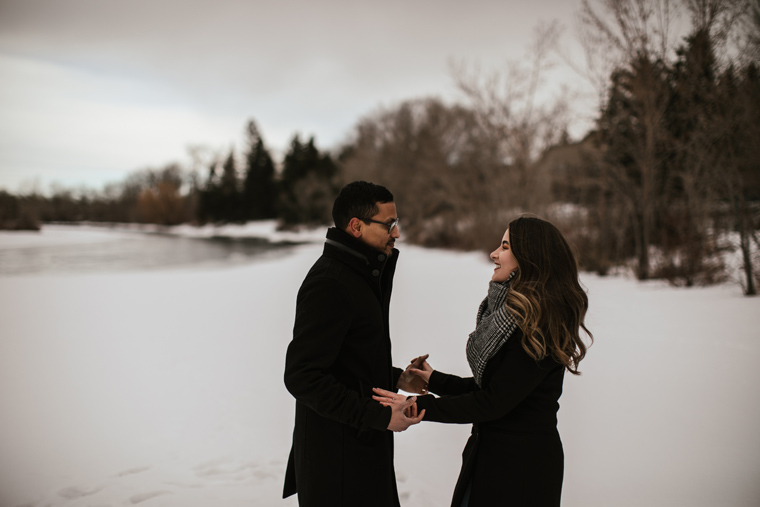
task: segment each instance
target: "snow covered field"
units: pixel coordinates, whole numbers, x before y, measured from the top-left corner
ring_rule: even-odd
[[[284,355],[290,338],[296,290],[321,249],[322,231],[299,236],[311,242],[250,263],[157,270],[88,274],[32,274],[0,277],[0,507],[96,507],[134,505],[182,507],[295,506],[295,499],[281,500],[282,479],[290,445],[294,405],[282,382]],[[616,506],[756,507],[760,500],[760,298],[745,298],[737,285],[682,290],[655,283],[583,275],[591,306],[588,324],[596,338],[577,378],[567,374],[559,417],[566,457],[563,505],[567,507]],[[463,348],[492,269],[484,255],[424,249],[402,244],[391,311],[395,363],[401,367],[417,354],[429,352],[432,365],[447,372],[468,374]],[[404,507],[448,505],[470,427],[424,423],[396,436],[399,489]],[[0,249],[108,240],[122,233],[58,227],[34,234],[0,233]],[[180,234],[204,235],[209,231],[179,230]],[[260,233],[272,236],[272,228],[259,224]]]

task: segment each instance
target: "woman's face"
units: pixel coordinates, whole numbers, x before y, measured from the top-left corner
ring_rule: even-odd
[[[501,282],[506,281],[512,272],[518,269],[518,264],[512,252],[509,240],[509,229],[507,229],[504,235],[500,246],[490,254],[490,257],[494,262],[496,266],[492,276],[492,281]]]

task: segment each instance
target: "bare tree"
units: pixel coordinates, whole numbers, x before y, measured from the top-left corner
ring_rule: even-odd
[[[667,145],[669,134],[666,128],[666,116],[670,93],[667,77],[667,63],[675,52],[676,21],[679,13],[670,0],[600,0],[596,9],[587,0],[583,0],[579,18],[581,39],[585,52],[588,74],[593,77],[602,106],[599,126],[605,150],[600,165],[602,171],[600,180],[606,187],[601,192],[610,192],[617,197],[610,202],[625,211],[626,224],[632,232],[638,278],[644,280],[651,276],[650,250],[655,238],[654,230],[667,203]],[[612,82],[603,89],[604,75],[612,76]]]
[[[744,56],[740,63],[746,64],[753,63],[760,63],[760,0],[748,0],[749,5],[746,16],[741,19],[740,23],[738,40],[739,54]]]
[[[753,50],[746,44],[753,41],[752,27],[753,23],[753,3],[755,9],[756,21],[760,24],[760,2],[756,0],[680,0],[690,17],[692,33],[705,32],[711,41],[720,67],[725,67],[730,64],[732,60],[738,60],[744,63],[751,61],[751,55],[744,54],[745,50]],[[758,42],[756,32],[754,42]]]
[[[151,170],[145,171],[146,184],[138,196],[137,201],[137,212],[141,222],[165,225],[174,225],[186,222],[191,217],[185,214],[184,197],[181,192],[184,180],[184,175],[178,164],[170,164],[160,170]]]
[[[613,202],[627,211],[627,225],[633,233],[637,277],[642,280],[650,278],[650,250],[653,240],[654,227],[663,204],[664,167],[666,155],[663,145],[668,136],[665,128],[664,119],[668,97],[666,76],[662,64],[641,55],[629,68],[618,72],[614,75],[611,95],[600,120],[601,139],[606,148],[600,164],[603,171],[599,181],[605,185],[602,191],[610,191],[617,197]]]
[[[496,156],[503,160],[508,184],[498,189],[502,193],[502,199],[510,203],[513,208],[540,212],[548,203],[550,183],[546,175],[536,174],[536,163],[546,149],[558,143],[567,133],[570,117],[567,89],[562,89],[558,97],[548,97],[546,78],[548,72],[557,65],[552,54],[561,33],[560,26],[554,22],[537,26],[526,60],[509,62],[506,68],[482,75],[478,67],[452,63],[452,73],[458,87],[468,100],[467,104],[474,112],[481,131],[497,151]]]
[[[589,81],[597,92],[600,106],[607,102],[610,76],[618,69],[643,56],[653,61],[666,61],[673,55],[679,35],[675,29],[679,16],[671,0],[597,0],[598,7],[593,7],[589,0],[583,0],[577,18],[578,24],[577,33],[585,59],[585,66],[575,66],[576,70]]]
[[[760,154],[760,147],[756,141],[760,136],[760,73],[755,65],[750,65],[737,74],[732,68],[727,69],[721,80],[722,109],[717,116],[716,128],[725,133],[718,145],[718,150],[721,173],[716,182],[716,186],[724,202],[728,204],[728,231],[738,233],[744,279],[743,284],[746,295],[755,295],[757,291],[757,256],[753,254],[753,242],[756,251],[760,249],[758,230],[760,226]]]
[[[467,108],[455,105],[449,106],[436,99],[419,99],[404,102],[395,107],[379,111],[362,119],[355,129],[354,138],[339,157],[345,180],[363,179],[386,185],[392,190],[399,207],[405,237],[422,244],[464,248],[485,248],[482,237],[491,239],[506,222],[499,214],[504,208],[504,193],[498,191],[506,186],[504,164],[500,159],[498,150],[480,128],[474,113]]]

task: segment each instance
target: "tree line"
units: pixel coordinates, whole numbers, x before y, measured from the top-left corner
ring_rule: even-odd
[[[454,75],[468,102],[450,107],[435,99],[412,100],[360,120],[352,144],[342,158],[343,171],[352,178],[365,177],[393,186],[404,214],[405,235],[415,241],[430,245],[489,249],[483,239],[497,237],[510,217],[522,212],[535,212],[554,220],[575,243],[582,268],[602,274],[626,266],[641,280],[660,278],[682,286],[717,283],[732,273],[726,253],[738,249],[741,257],[742,283],[747,294],[756,294],[760,219],[760,57],[760,3],[726,0],[687,0],[676,4],[691,23],[685,35],[673,43],[667,38],[673,28],[670,16],[675,3],[664,0],[606,0],[597,7],[583,1],[581,30],[589,53],[588,76],[601,72],[606,78],[599,80],[599,106],[594,128],[580,142],[568,143],[568,98],[537,104],[535,98],[557,31],[551,25],[538,32],[532,60],[519,62],[502,74],[481,76],[460,66]]]
[[[725,252],[737,243],[741,254],[745,293],[755,295],[758,279],[757,262],[760,192],[760,57],[760,0],[685,0],[677,4],[666,0],[604,3],[608,17],[584,0],[582,14],[590,40],[618,52],[602,95],[593,152],[583,171],[575,175],[574,202],[585,205],[588,247],[594,258],[588,260],[600,273],[633,257],[631,266],[639,279],[664,278],[680,285],[709,284],[726,278]],[[690,20],[686,36],[671,45],[668,35],[674,5]]]
[[[101,191],[86,189],[77,191],[56,187],[48,197],[36,191],[21,196],[0,190],[0,229],[39,229],[40,222],[78,222],[83,221],[141,223],[169,226],[187,223],[201,225],[209,223],[241,223],[253,220],[278,218],[285,227],[303,224],[321,224],[329,221],[332,201],[339,188],[338,167],[331,155],[318,149],[313,137],[303,142],[298,134],[294,136],[279,170],[254,121],[250,120],[246,126],[246,147],[240,158],[233,148],[223,157],[216,155],[203,157],[195,150],[195,163],[205,169],[205,177],[199,174],[198,168],[188,168],[174,162],[158,169],[146,169],[133,172],[122,182],[108,185]]]
[[[582,1],[580,32],[586,57],[585,74],[596,87],[599,99],[594,128],[581,140],[571,141],[567,132],[572,112],[569,96],[537,101],[560,36],[556,24],[539,27],[530,57],[490,75],[482,75],[464,65],[452,65],[452,76],[466,100],[452,105],[435,98],[412,99],[359,118],[349,140],[330,154],[296,135],[282,159],[275,162],[253,120],[246,127],[246,145],[240,157],[232,150],[223,157],[198,158],[197,167],[189,171],[176,164],[134,173],[123,182],[98,192],[75,193],[63,189],[49,196],[0,194],[0,225],[25,226],[42,221],[74,221],[139,222],[160,224],[237,222],[277,218],[284,227],[329,223],[331,204],[341,185],[358,178],[386,185],[396,196],[406,240],[429,246],[489,250],[509,219],[524,211],[543,215],[559,225],[576,246],[581,268],[603,274],[625,267],[642,280],[660,278],[682,286],[717,283],[729,275],[725,252],[736,248],[741,255],[742,283],[747,294],[757,293],[760,203],[760,0],[601,0],[595,5]],[[688,18],[688,28],[673,41],[674,12]]]

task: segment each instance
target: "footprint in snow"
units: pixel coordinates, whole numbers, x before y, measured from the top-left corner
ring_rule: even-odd
[[[138,467],[126,470],[123,471],[117,474],[117,477],[122,477],[130,475],[138,474],[146,471],[150,469],[150,467],[146,466],[144,467]]]
[[[84,497],[92,495],[97,493],[103,489],[102,487],[85,488],[85,487],[72,486],[70,487],[64,488],[58,491],[58,495],[68,500],[73,500]]]
[[[281,475],[279,463],[262,464],[237,460],[221,459],[208,462],[195,467],[195,473],[198,478],[220,482],[259,482],[262,480],[275,479]]]
[[[172,493],[171,491],[159,490],[160,491],[155,491],[138,494],[131,496],[129,500],[133,505],[141,503],[156,497]]]

